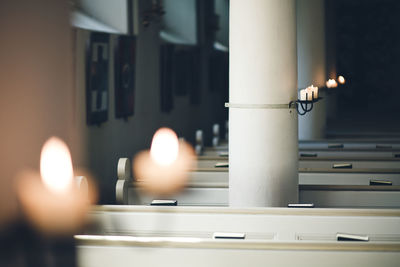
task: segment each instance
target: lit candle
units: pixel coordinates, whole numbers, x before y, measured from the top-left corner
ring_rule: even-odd
[[[93,200],[88,194],[88,190],[79,190],[74,178],[71,156],[67,146],[60,138],[52,137],[44,144],[41,152],[40,169],[40,174],[34,171],[24,171],[19,176],[17,187],[17,191],[20,202],[24,212],[30,222],[40,230],[49,234],[54,234],[73,233],[83,224],[85,215],[89,207],[89,200]]]
[[[309,91],[311,91],[313,95],[314,100],[315,99],[318,99],[318,87],[315,87],[312,85],[308,87],[309,89]]]
[[[72,184],[73,180],[73,171],[71,155],[67,146],[62,140],[53,137],[48,140],[44,145],[41,152],[40,169],[41,177],[44,184],[50,192],[64,194],[71,189]]]
[[[173,194],[181,190],[186,184],[190,169],[194,167],[195,155],[192,147],[183,141],[179,142],[175,132],[167,128],[161,128],[154,134],[150,151],[141,151],[134,159],[133,168],[136,180],[140,181],[146,191],[157,196],[164,196]]]
[[[338,78],[338,82],[341,84],[345,84],[345,78],[343,76],[339,76]]]
[[[338,86],[336,81],[333,79],[329,79],[326,83],[326,87],[329,88],[334,88]]]
[[[312,92],[313,92],[308,86],[308,88],[300,90],[300,100],[304,101],[308,100],[306,101],[311,101],[313,100],[313,96]]]

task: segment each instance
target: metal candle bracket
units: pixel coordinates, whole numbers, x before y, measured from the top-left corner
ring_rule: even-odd
[[[298,114],[300,115],[304,115],[312,110],[313,108],[314,103],[317,102],[322,99],[322,97],[314,98],[314,92],[312,92],[312,99],[314,100],[300,100],[292,101],[289,103],[289,107],[290,107],[294,106],[296,109]],[[306,93],[306,99],[308,99],[308,93]]]

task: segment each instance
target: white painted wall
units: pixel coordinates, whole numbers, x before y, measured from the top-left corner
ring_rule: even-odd
[[[171,127],[180,135],[193,142],[196,129],[203,129],[207,145],[211,145],[212,125],[218,120],[224,122],[222,111],[223,109],[224,101],[218,92],[209,92],[207,85],[207,77],[201,77],[201,103],[197,105],[190,105],[188,97],[174,97],[174,109],[168,114],[160,112],[159,50],[160,43],[159,36],[159,24],[153,22],[148,28],[140,27],[137,39],[136,64],[135,98],[134,109],[135,114],[126,121],[115,118],[114,95],[114,79],[113,68],[110,68],[109,79],[109,120],[99,126],[86,126],[85,95],[85,45],[90,33],[84,30],[77,30],[76,39],[76,102],[78,103],[77,116],[78,125],[83,131],[87,141],[82,143],[87,152],[86,159],[81,162],[92,170],[101,187],[101,202],[106,203],[114,202],[115,183],[117,178],[116,169],[118,158],[123,157],[131,157],[140,150],[149,148],[152,136],[156,129],[163,126]],[[143,10],[151,6],[151,1],[141,0],[139,9]],[[117,36],[111,35],[111,47]],[[113,66],[113,56],[111,56],[110,66]]]

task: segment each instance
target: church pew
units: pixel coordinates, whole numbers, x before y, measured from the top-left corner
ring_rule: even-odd
[[[299,140],[299,150],[361,150],[359,151],[367,150],[400,150],[400,140],[396,141],[387,141],[383,140],[379,141],[378,140],[374,141],[344,141],[340,140],[312,141],[303,141]],[[209,151],[213,150],[218,151],[228,150],[228,144],[218,146],[214,147],[205,147],[204,150]]]
[[[215,240],[186,237],[188,238],[161,238],[122,236],[75,236],[77,247],[77,266],[82,267],[136,266],[140,267],[159,266],[187,267],[222,266],[240,267],[245,266],[289,266],[306,267],[315,265],[332,266],[398,266],[400,259],[399,243],[387,242],[373,242],[369,243],[351,242],[321,242],[291,241],[293,242],[230,240]]]
[[[299,168],[299,184],[331,185],[367,185],[374,184],[374,181],[390,182],[393,186],[400,186],[400,169],[387,169],[389,170],[381,169],[309,169]],[[193,184],[199,184],[203,183],[210,184],[228,184],[229,180],[228,168],[213,168],[211,169],[201,169],[193,170],[190,174],[189,182]]]
[[[358,151],[299,151],[298,154],[300,160],[304,159],[309,160],[336,160],[340,159],[345,160],[366,160],[377,161],[390,160],[388,161],[396,160],[400,160],[400,151],[370,151],[372,152]],[[227,153],[218,152],[213,154],[205,155],[198,156],[199,159],[208,160],[218,160],[220,161],[229,158]]]
[[[89,219],[95,227],[90,228],[82,233],[94,235],[127,235],[140,237],[145,236],[181,237],[212,238],[215,232],[232,233],[241,233],[246,236],[242,237],[247,240],[260,240],[293,241],[297,240],[318,241],[335,241],[337,233],[347,233],[369,237],[370,241],[385,241],[400,242],[400,209],[322,209],[316,208],[312,209],[296,208],[240,208],[218,207],[171,207],[149,206],[105,205],[103,206],[94,206],[89,213]]]
[[[397,264],[400,251],[400,236],[398,231],[400,224],[399,210],[301,209],[275,208],[256,208],[244,209],[201,207],[154,207],[132,206],[96,206],[89,214],[90,218],[97,223],[98,227],[90,232],[75,236],[77,247],[78,265],[83,267],[120,265],[151,266],[187,266],[189,261],[191,266],[242,266],[250,262],[252,266],[264,266],[268,263],[279,265],[286,264],[290,266],[310,266],[315,260],[337,266],[338,263],[348,264],[355,263],[370,266],[378,264],[388,266]],[[367,238],[368,242],[344,242],[337,239],[337,233],[345,233]],[[243,240],[222,239],[218,240],[212,239],[216,232],[225,233],[225,237],[242,236]],[[233,257],[233,261],[225,259]],[[339,257],[338,261],[332,257]],[[366,256],[368,261],[364,261]]]
[[[324,168],[328,169],[331,168],[333,169],[338,168],[361,169],[373,168],[374,169],[393,169],[400,168],[400,160],[387,160],[383,161],[383,160],[378,161],[368,160],[317,160],[319,161],[313,160],[299,160],[299,168]]]
[[[300,203],[308,203],[313,202],[319,207],[399,207],[400,169],[337,169],[299,168],[299,189]],[[229,187],[229,182],[228,168],[217,168],[198,168],[193,170],[190,174],[189,184],[185,190],[174,197],[178,200],[179,205],[197,205],[224,206],[228,205]],[[116,186],[116,195],[117,203],[126,204],[141,204],[148,205],[155,197],[144,195],[140,187],[140,182],[136,182],[134,187],[130,173],[130,165],[128,159],[121,159],[122,164],[118,166],[118,180]],[[330,195],[336,196],[345,195],[346,197],[339,199],[337,197],[329,198]],[[364,203],[359,201],[354,196],[360,196],[360,199],[365,199]],[[326,196],[326,201],[322,198],[319,196]],[[314,198],[315,196],[315,201],[309,201]],[[316,188],[312,186],[321,186]]]
[[[308,141],[303,141],[299,140],[299,151],[302,152],[318,151],[323,152],[369,152],[367,153],[376,152],[392,152],[396,154],[400,153],[400,140],[388,140],[390,141],[382,140],[359,141],[353,140],[330,140]],[[218,156],[219,153],[226,154],[228,150],[228,144],[215,147],[204,147],[203,150],[205,156]]]
[[[307,150],[299,150],[298,154],[301,159],[301,157],[316,158],[323,158],[332,159],[336,158],[351,159],[361,159],[365,158],[374,159],[379,159],[383,158],[388,159],[400,159],[400,150],[362,150],[364,151],[358,150],[337,150],[309,149]],[[201,156],[206,157],[211,157],[224,158],[228,157],[228,150],[205,150]]]
[[[299,203],[313,203],[315,207],[336,208],[400,208],[400,186],[375,186],[353,185],[299,185]],[[169,198],[177,200],[178,205],[187,206],[229,206],[229,186],[211,184],[213,185],[200,184],[201,186],[198,185],[190,186],[180,193]],[[149,205],[158,196],[150,196],[143,192],[139,184],[128,189],[128,200],[126,203],[132,205]]]
[[[299,169],[299,197],[300,203],[313,203],[318,207],[391,207],[396,208],[400,207],[400,170],[372,169]],[[172,197],[178,200],[178,205],[189,205],[194,206],[198,205],[215,206],[224,206],[228,205],[229,191],[229,176],[227,168],[214,168],[210,169],[198,169],[190,173],[190,178],[187,187],[184,191]],[[118,180],[116,190],[118,203],[149,205],[153,199],[157,197],[144,194],[140,185],[140,181],[135,183],[130,180]],[[118,183],[123,186],[118,187]]]
[[[323,160],[316,160],[305,158],[307,159],[300,159],[299,164],[299,168],[314,168],[337,169],[341,168],[352,169],[364,169],[368,168],[377,169],[393,169],[400,168],[400,159],[380,160],[370,160],[366,159],[350,160],[341,160],[337,159]],[[197,168],[213,168],[224,167],[228,165],[228,159],[222,159],[206,157],[200,157],[197,163]]]
[[[400,141],[355,141],[351,142],[351,141],[332,140],[330,141],[299,141],[299,150],[327,150],[332,149],[353,150],[400,150]]]
[[[304,151],[299,151],[299,160],[305,159],[310,160],[335,160],[339,159],[346,160],[370,160],[374,161],[385,160],[400,160],[400,151],[341,151],[319,151],[306,150]],[[222,158],[218,156],[217,158]]]

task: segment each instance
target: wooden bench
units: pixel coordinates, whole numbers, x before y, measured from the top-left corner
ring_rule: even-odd
[[[321,159],[317,160],[313,159],[305,158],[299,160],[299,168],[312,168],[335,169],[375,169],[400,169],[400,158],[392,159],[388,160],[378,159],[373,160],[363,159],[344,160],[340,159],[327,159],[325,160]],[[202,169],[208,169],[228,167],[228,159],[221,159],[209,157],[200,157],[197,163],[197,168]]]
[[[270,264],[277,266],[308,266],[323,262],[325,266],[329,266],[361,264],[365,266],[396,266],[400,260],[400,236],[398,230],[400,226],[400,215],[398,210],[367,210],[260,208],[242,209],[222,208],[110,206],[94,207],[89,217],[98,224],[97,230],[76,236],[78,266],[84,267],[121,266],[127,265],[142,266],[226,266],[242,266],[248,264],[252,266],[263,266]],[[338,241],[337,233],[345,233],[369,239],[367,242],[350,242]],[[245,239],[234,240],[226,238],[239,236]],[[226,237],[221,240],[214,240],[213,236]]]
[[[365,243],[355,242],[325,242],[319,241],[315,242],[297,241],[286,242],[264,241],[213,240],[188,237],[184,238],[167,237],[163,238],[120,236],[76,236],[75,240],[77,247],[77,266],[84,267],[135,266],[139,267],[162,266],[187,267],[222,266],[238,267],[247,266],[288,266],[307,267],[317,265],[336,267],[337,266],[361,266],[365,267],[386,266],[397,266],[400,261],[400,247],[398,243],[388,242]]]

